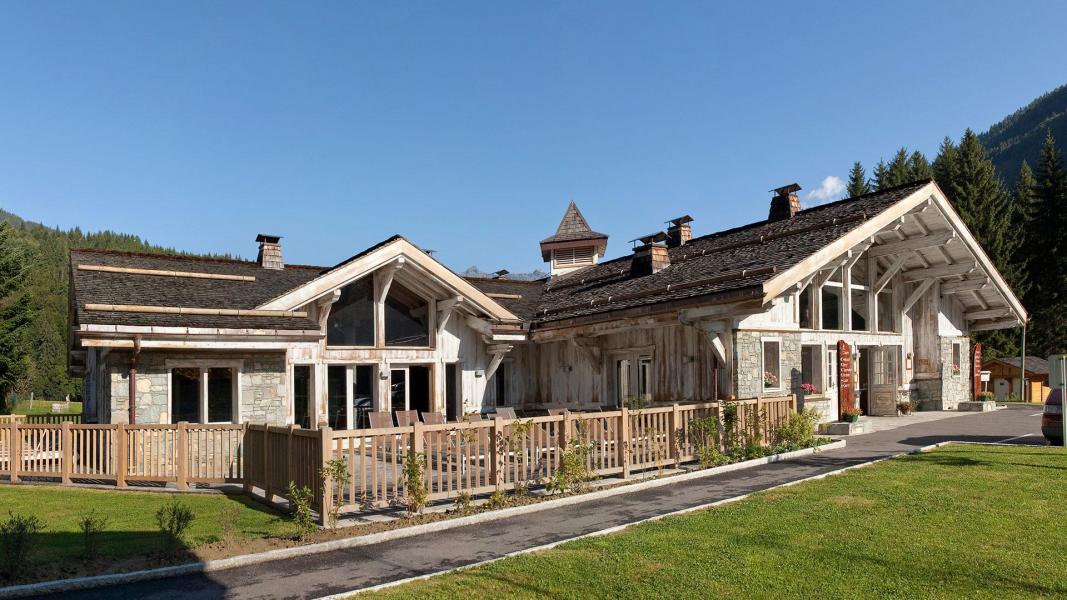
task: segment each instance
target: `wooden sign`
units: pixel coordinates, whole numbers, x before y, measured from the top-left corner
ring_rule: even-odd
[[[972,399],[976,399],[979,392],[982,391],[981,383],[982,363],[982,343],[975,343],[973,348],[972,365]]]
[[[843,418],[843,413],[841,413],[844,409],[855,407],[854,389],[851,346],[842,340],[837,343],[838,365],[838,383],[839,405],[839,418]]]

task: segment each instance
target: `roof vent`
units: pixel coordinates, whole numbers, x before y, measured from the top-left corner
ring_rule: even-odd
[[[690,223],[694,220],[689,214],[684,216],[668,221],[668,228],[666,231],[667,238],[666,242],[669,249],[679,247],[689,242],[692,238],[692,231]]]
[[[630,264],[631,276],[639,277],[656,273],[671,265],[667,246],[664,242],[669,238],[666,232],[658,232],[641,237],[630,241],[634,244],[634,254]]]
[[[510,272],[506,269],[502,269],[492,274],[492,279],[506,279]]]
[[[796,183],[793,183],[770,191],[776,193],[772,199],[769,212],[768,221],[772,222],[779,221],[791,218],[797,214],[801,209],[799,198],[796,193],[802,188]]]
[[[260,246],[257,261],[261,268],[280,270],[284,268],[282,253],[280,242],[281,236],[277,236],[264,234],[259,234],[256,239]]]

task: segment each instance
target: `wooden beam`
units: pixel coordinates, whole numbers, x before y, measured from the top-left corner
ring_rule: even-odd
[[[148,269],[79,264],[76,269],[83,271],[90,271],[123,274],[133,274],[153,276],[205,279],[238,281],[251,282],[257,279],[253,276],[181,271]]]
[[[448,322],[454,313],[463,302],[464,299],[461,295],[441,301],[437,302],[437,309],[438,313],[437,322],[437,331],[439,335],[443,332]]]
[[[485,371],[485,378],[487,382],[491,379],[499,367],[504,357],[512,348],[512,346],[508,346],[496,349],[497,351],[492,353],[492,358],[488,366]]]
[[[942,295],[954,294],[964,292],[976,291],[985,288],[989,283],[989,279],[985,277],[977,279],[970,279],[958,281],[949,281],[942,284],[941,291]]]
[[[198,315],[219,316],[262,317],[285,317],[304,318],[308,316],[307,311],[293,311],[250,309],[236,309],[181,307],[134,305],[102,304],[85,304],[85,310],[97,312],[149,313],[158,314]]]
[[[907,313],[910,309],[930,288],[937,280],[932,278],[922,281],[914,291],[907,298],[902,308],[902,313]]]
[[[876,295],[881,292],[892,279],[902,268],[908,258],[908,254],[902,254],[897,256],[893,262],[881,277],[877,281],[872,291],[874,295]]]
[[[489,322],[469,314],[466,318],[467,325],[482,334],[491,338],[492,334],[492,328]]]
[[[965,319],[970,320],[978,320],[995,319],[1006,316],[1011,312],[1009,307],[1002,307],[985,310],[964,312]]]
[[[903,276],[905,282],[914,282],[946,277],[959,276],[968,274],[975,270],[976,266],[974,262],[967,261],[952,265],[942,265],[921,269],[906,271]]]
[[[903,253],[909,251],[940,246],[955,238],[956,236],[954,231],[948,231],[940,232],[906,239],[901,241],[878,245],[871,248],[869,254],[873,257],[877,257],[888,256]]]
[[[969,331],[980,331],[1015,328],[1020,326],[1020,320],[1013,318],[1011,319],[1007,319],[995,321],[991,321],[982,323],[974,323],[969,325]]]

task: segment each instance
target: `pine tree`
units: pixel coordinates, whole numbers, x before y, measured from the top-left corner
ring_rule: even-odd
[[[919,151],[914,151],[910,156],[908,160],[908,168],[909,182],[929,179],[933,177],[933,171],[929,162],[925,155]]]
[[[1026,281],[1016,290],[1026,307],[1033,307],[1039,300],[1034,293],[1034,272],[1040,264],[1038,260],[1042,246],[1040,238],[1033,234],[1037,212],[1035,192],[1036,181],[1028,163],[1023,160],[1012,194],[1012,228],[1018,241],[1017,256],[1016,262],[1027,276]]]
[[[869,193],[870,189],[866,176],[866,174],[861,162],[856,161],[853,166],[850,172],[847,187],[847,197],[854,197]]]
[[[1034,240],[1029,246],[1034,255],[1030,260],[1041,266],[1032,271],[1035,289],[1031,296],[1034,305],[1029,307],[1032,313],[1030,326],[1035,354],[1042,355],[1064,352],[1067,348],[1067,290],[1067,244],[1062,240],[1067,223],[1067,176],[1053,136],[1049,131],[1042,150],[1036,173],[1034,189]]]
[[[888,183],[888,168],[884,160],[880,159],[874,170],[871,185],[875,192],[891,186]]]
[[[955,145],[950,138],[945,137],[939,149],[939,152],[933,163],[932,169],[934,178],[936,182],[941,189],[946,191],[950,189],[955,178],[956,171],[957,149]]]
[[[889,164],[885,181],[881,187],[891,187],[901,185],[907,183],[911,180],[909,172],[908,155],[906,148],[901,147],[894,156],[893,160]]]
[[[31,298],[26,289],[26,280],[30,263],[29,251],[19,238],[13,227],[5,222],[0,222],[0,398],[6,399],[16,384],[20,383],[29,365],[29,341],[26,334],[33,317]]]

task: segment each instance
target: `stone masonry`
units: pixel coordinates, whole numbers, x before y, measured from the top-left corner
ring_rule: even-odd
[[[735,395],[739,398],[750,398],[760,396],[788,395],[799,391],[801,367],[801,346],[799,333],[773,333],[737,330],[735,334],[734,343],[736,371],[735,376]],[[765,390],[762,363],[762,342],[765,338],[780,340],[780,358],[781,372],[779,376],[781,387],[775,390]]]

